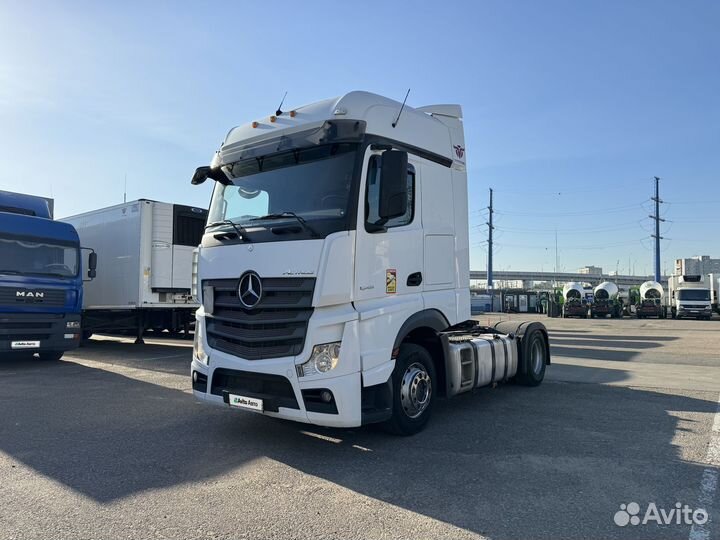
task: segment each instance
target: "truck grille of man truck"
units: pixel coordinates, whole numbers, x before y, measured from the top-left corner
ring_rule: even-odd
[[[258,360],[298,355],[302,352],[307,331],[308,322],[313,312],[312,301],[316,278],[261,278],[262,290],[260,301],[249,309],[243,305],[238,296],[239,279],[228,279],[206,280],[202,282],[203,292],[211,288],[213,297],[212,314],[206,314],[206,328],[208,345],[212,348],[249,360]]]

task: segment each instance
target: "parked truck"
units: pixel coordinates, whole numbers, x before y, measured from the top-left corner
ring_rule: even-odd
[[[720,290],[720,274],[715,273],[711,273],[707,275],[708,284],[710,288],[711,304],[712,310],[720,315],[719,288]]]
[[[80,243],[76,230],[70,225],[52,220],[52,204],[48,199],[15,193],[0,192],[0,357],[14,356],[30,358],[36,354],[43,360],[59,360],[65,352],[79,346],[81,331],[81,309],[83,293],[83,275]],[[87,275],[90,279],[95,276],[96,255],[90,252]]]
[[[660,283],[653,281],[646,281],[639,287],[639,296],[635,306],[635,313],[637,318],[645,318],[649,317],[666,318],[666,307],[663,303],[664,293],[663,287]]]
[[[574,317],[587,318],[588,314],[588,309],[585,289],[582,283],[575,282],[571,282],[564,285],[562,293],[563,299],[562,318]]]
[[[708,275],[673,275],[668,278],[668,300],[672,318],[683,318],[692,317],[698,319],[709,319],[712,317],[711,294],[711,288],[708,282]]]
[[[207,210],[176,204],[141,199],[69,217],[63,220],[76,228],[82,243],[96,247],[99,259],[98,278],[86,286],[83,308],[83,330],[86,337],[99,332],[134,334],[140,343],[146,330],[177,332],[184,331],[187,336],[198,305],[191,295],[193,251],[200,243],[207,218]]]
[[[618,298],[619,290],[616,284],[608,281],[601,283],[593,289],[593,299],[590,308],[590,314],[592,318],[599,317],[605,318],[609,315],[613,318],[618,318],[622,316],[622,307]]]
[[[205,402],[323,426],[351,427],[383,421],[395,433],[412,434],[426,426],[438,397],[451,397],[482,386],[513,380],[532,387],[541,383],[550,360],[547,333],[542,324],[509,322],[487,328],[470,319],[467,177],[461,107],[457,105],[436,105],[415,109],[371,93],[353,92],[232,128],[210,164],[195,171],[192,184],[215,180],[208,225],[198,252],[197,277],[199,298],[191,374],[194,396]]]

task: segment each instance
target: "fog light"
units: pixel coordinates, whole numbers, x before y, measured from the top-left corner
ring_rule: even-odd
[[[327,403],[331,402],[333,397],[329,390],[323,390],[320,396],[322,401]]]
[[[192,378],[193,382],[197,382],[198,376],[197,371],[193,371],[192,376]]]

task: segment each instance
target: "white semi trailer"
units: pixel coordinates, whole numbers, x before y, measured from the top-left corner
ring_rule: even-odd
[[[198,306],[191,293],[193,251],[201,242],[208,210],[175,204],[141,199],[69,217],[62,220],[71,224],[76,228],[82,244],[93,246],[98,255],[97,279],[85,284],[83,304],[82,328],[86,338],[93,333],[108,332],[132,333],[140,342],[146,330],[177,332],[183,330],[187,333],[195,318],[194,313]]]
[[[191,373],[194,396],[205,402],[323,426],[349,427],[383,421],[394,432],[411,435],[425,427],[438,397],[449,397],[497,382],[513,380],[531,386],[541,384],[550,358],[546,329],[539,323],[504,323],[490,329],[470,320],[467,175],[461,108],[457,104],[411,108],[372,93],[353,92],[232,128],[208,167],[197,168],[192,184],[215,180],[208,225],[198,252],[197,279],[201,307],[198,311]]]
[[[668,278],[668,300],[672,318],[685,318],[690,317],[698,319],[710,319],[712,316],[711,293],[711,288],[708,282],[708,275],[673,275]]]

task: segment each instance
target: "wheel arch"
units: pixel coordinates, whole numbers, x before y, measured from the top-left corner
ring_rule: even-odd
[[[446,366],[443,347],[438,333],[447,329],[450,325],[443,313],[436,309],[425,309],[410,316],[400,328],[394,342],[392,354],[395,358],[402,343],[411,343],[421,346],[427,350],[431,357],[434,364],[437,380],[436,388],[440,396],[445,396]]]

